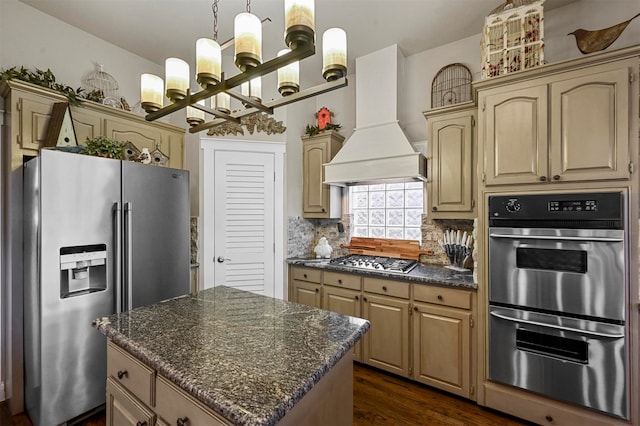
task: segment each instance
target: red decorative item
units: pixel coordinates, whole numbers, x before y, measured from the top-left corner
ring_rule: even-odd
[[[322,107],[318,112],[316,115],[317,117],[317,121],[318,129],[322,131],[326,128],[327,124],[331,124],[331,116],[332,114],[328,108],[324,107]]]

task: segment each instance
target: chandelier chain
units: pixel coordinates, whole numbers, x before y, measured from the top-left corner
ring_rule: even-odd
[[[218,31],[218,1],[220,0],[214,0],[212,7],[212,9],[214,17],[213,40],[217,41]]]
[[[246,5],[246,9],[248,13],[251,13],[251,0],[247,0]]]

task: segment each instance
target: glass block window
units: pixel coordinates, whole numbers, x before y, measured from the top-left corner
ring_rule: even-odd
[[[350,211],[353,215],[352,236],[363,237],[416,240],[421,241],[421,219],[423,211],[423,197],[424,191],[422,182],[409,182],[405,183],[397,183],[349,186]]]

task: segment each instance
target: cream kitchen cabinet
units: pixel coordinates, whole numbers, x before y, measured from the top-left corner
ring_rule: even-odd
[[[341,188],[324,184],[324,169],[323,164],[329,162],[341,148],[344,137],[334,130],[327,130],[313,136],[306,136],[302,138],[303,180],[303,217],[308,218],[341,218]]]
[[[295,302],[318,308],[322,308],[322,286],[321,282],[322,272],[316,269],[299,267],[290,267],[290,287],[289,300]]]
[[[477,84],[479,113],[479,152],[484,153],[481,176],[485,186],[500,185],[529,184],[625,179],[630,178],[631,164],[629,143],[638,136],[632,133],[632,103],[638,100],[629,95],[633,79],[638,73],[637,58],[614,61],[592,66],[563,69],[551,68],[549,75],[542,72],[523,72],[517,82],[504,84],[502,79],[496,78],[495,85],[490,81]],[[537,78],[526,78],[532,73]]]
[[[363,317],[371,322],[370,330],[363,339],[363,362],[372,366],[406,377],[410,377],[410,312],[411,303],[409,299],[410,285],[405,282],[363,277]]]
[[[477,109],[474,102],[459,105],[425,112],[424,115],[428,121],[429,146],[428,189],[428,216],[435,219],[454,218],[475,218],[476,190],[476,138],[475,125],[477,113]]]
[[[81,106],[70,106],[77,143],[84,146],[87,137],[91,138],[102,135],[121,141],[130,141],[140,149],[147,148],[152,152],[157,146],[169,159],[166,166],[174,168],[184,168],[184,129],[161,122],[147,122],[144,118],[129,112],[117,109],[85,100]],[[66,98],[59,93],[27,83],[13,80],[0,84],[0,95],[5,99],[6,119],[4,123],[8,124],[10,140],[16,144],[11,144],[12,168],[22,167],[23,158],[36,156],[44,143],[54,103],[67,102]]]
[[[413,358],[412,379],[467,398],[473,398],[471,382],[472,314],[472,295],[470,291],[432,286],[414,286],[413,325]]]
[[[362,317],[362,306],[361,277],[357,275],[340,273],[325,271],[323,278],[323,298],[322,307],[327,310],[338,313],[355,317]],[[362,363],[362,346],[360,341],[354,347],[353,359]]]
[[[152,369],[139,361],[109,340],[107,346],[106,422],[107,426],[123,426],[127,425],[146,426],[170,424],[200,426],[210,426],[227,425],[231,423],[218,415]]]

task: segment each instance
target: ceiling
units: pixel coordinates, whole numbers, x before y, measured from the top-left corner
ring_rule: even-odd
[[[316,0],[315,5],[317,52],[321,51],[321,34],[330,27],[341,27],[347,31],[349,66],[352,71],[356,58],[396,43],[406,56],[480,33],[487,14],[501,4],[499,0]],[[195,39],[202,37],[213,37],[213,0],[20,0],[24,3],[148,60],[161,65],[168,56],[180,57],[193,65],[195,54]],[[268,17],[272,21],[263,23],[263,60],[271,59],[284,47],[283,0],[255,0],[250,5],[252,12],[262,19]],[[223,42],[233,37],[233,17],[246,9],[246,0],[218,0],[218,41]],[[317,84],[321,79],[321,54],[301,62],[301,77]],[[546,11],[577,0],[545,0]],[[223,53],[233,55],[233,47]]]

